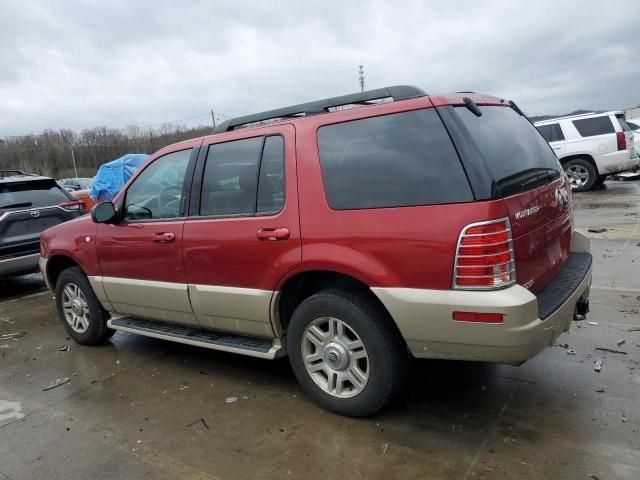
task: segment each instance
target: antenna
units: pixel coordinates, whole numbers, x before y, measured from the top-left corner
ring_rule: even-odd
[[[359,64],[358,74],[358,78],[360,86],[361,92],[364,92],[364,82],[365,78],[364,73],[364,68],[362,64],[360,66]]]

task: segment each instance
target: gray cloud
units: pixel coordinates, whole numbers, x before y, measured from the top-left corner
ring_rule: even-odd
[[[242,114],[332,95],[352,92],[357,89],[357,64],[365,64],[367,88],[402,83],[415,84],[430,92],[474,90],[514,99],[530,114],[563,113],[577,108],[618,109],[640,104],[637,33],[640,28],[640,7],[635,0],[618,2],[574,1],[502,2],[331,2],[206,2],[165,2],[137,1],[83,2],[4,2],[0,9],[0,135],[22,134],[46,128],[145,125],[197,115],[184,123],[206,123],[210,107],[225,115]]]

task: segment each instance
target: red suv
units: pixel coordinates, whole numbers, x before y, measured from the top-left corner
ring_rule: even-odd
[[[428,95],[416,87],[396,86],[293,106],[231,120],[218,127],[212,135],[175,144],[156,152],[111,203],[97,204],[90,215],[44,231],[41,242],[41,269],[56,294],[58,313],[69,334],[82,345],[102,343],[117,330],[268,359],[287,354],[303,390],[320,405],[340,414],[360,416],[377,412],[400,388],[410,357],[521,363],[537,354],[587,313],[592,270],[588,239],[573,231],[570,185],[551,148],[513,102],[475,93]]]

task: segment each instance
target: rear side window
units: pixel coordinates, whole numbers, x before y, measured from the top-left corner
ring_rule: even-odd
[[[52,180],[36,181],[23,182],[0,184],[0,210],[21,209],[51,206],[69,201],[69,199],[58,185]]]
[[[573,124],[581,136],[584,137],[595,136],[605,134],[615,133],[614,127],[609,116],[602,116],[598,117],[588,118],[583,119],[573,120]]]
[[[512,108],[495,106],[480,106],[482,114],[479,118],[464,106],[455,109],[477,147],[485,163],[492,175],[500,194],[504,196],[534,188],[540,185],[539,181],[548,181],[560,175],[560,166],[555,155],[543,137],[536,132],[535,127],[524,117],[520,115]]]
[[[631,129],[626,120],[623,114],[617,114],[615,115],[618,120],[623,131],[631,131]]]
[[[272,136],[251,138],[211,145],[208,151],[202,186],[200,214],[204,216],[265,214],[278,212],[284,204],[284,148],[282,136]]]
[[[538,131],[540,132],[547,142],[561,141],[566,139],[565,138],[559,124],[557,123],[553,123],[555,124],[541,125],[537,127]]]
[[[411,206],[472,201],[473,197],[468,181],[453,145],[435,109],[426,109],[364,119],[321,127],[318,132],[319,154],[327,200],[331,208],[338,210]]]
[[[640,130],[640,124],[633,122],[627,122],[628,126],[633,130],[636,131]]]

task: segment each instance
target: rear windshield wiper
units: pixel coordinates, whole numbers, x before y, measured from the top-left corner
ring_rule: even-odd
[[[528,180],[520,184],[523,187],[532,183],[543,180],[550,179],[554,179],[558,177],[558,173],[560,173],[556,170],[551,170],[546,172],[538,174],[534,176]]]
[[[0,209],[9,208],[18,208],[31,207],[33,203],[29,202],[24,202],[22,203],[17,203],[4,205],[0,206]]]
[[[560,173],[558,170],[551,168],[542,167],[538,168],[533,168],[518,172],[504,178],[497,182],[497,185],[502,195],[514,193],[527,186],[533,183],[549,179],[554,179],[560,177]]]

